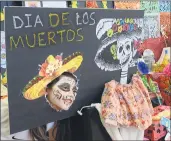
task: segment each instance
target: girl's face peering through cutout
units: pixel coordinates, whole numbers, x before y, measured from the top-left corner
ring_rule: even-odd
[[[76,96],[77,89],[77,85],[76,78],[74,80],[74,76],[70,77],[72,76],[65,75],[61,75],[58,79],[58,81],[57,81],[51,85],[51,88],[47,88],[47,98],[50,103],[52,106],[53,107],[57,110],[68,110],[70,108],[74,101]]]

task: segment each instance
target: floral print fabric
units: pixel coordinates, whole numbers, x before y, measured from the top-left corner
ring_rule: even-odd
[[[141,79],[138,75],[134,75],[130,84],[120,84],[114,80],[111,81],[105,84],[105,88],[102,97],[101,101],[102,107],[101,106],[102,117],[104,120],[106,124],[108,124],[119,127],[122,126],[128,127],[133,126],[143,130],[149,127],[152,123],[152,119],[153,109],[148,91],[146,87],[144,85]]]
[[[150,76],[151,77],[153,81],[157,82],[161,93],[163,99],[165,103],[165,105],[170,106],[171,106],[171,77],[166,75],[167,74],[159,73],[154,73],[150,74]]]
[[[150,78],[150,75],[146,74],[148,75],[140,75],[141,79],[148,90],[151,100],[153,107],[155,107],[163,104],[162,96],[161,95],[158,85],[158,83],[154,81]]]

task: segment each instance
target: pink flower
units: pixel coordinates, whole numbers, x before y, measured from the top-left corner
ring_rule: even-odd
[[[134,40],[134,45],[135,49],[139,48],[140,44],[141,46],[141,41],[137,40]]]
[[[164,73],[169,76],[171,76],[171,64],[169,64],[163,69],[163,73]]]
[[[55,58],[60,61],[62,61],[62,56],[61,55],[57,55]]]

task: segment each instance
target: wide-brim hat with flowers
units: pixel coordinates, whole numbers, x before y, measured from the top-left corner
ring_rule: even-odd
[[[33,100],[39,98],[44,95],[46,94],[46,89],[47,85],[51,82],[56,78],[60,76],[62,73],[67,72],[74,73],[80,66],[83,60],[83,57],[81,53],[79,52],[77,52],[72,55],[62,60],[62,55],[58,55],[55,57],[51,55],[50,54],[42,65],[40,65],[40,69],[39,74],[30,81],[25,87],[23,91],[23,96],[28,100]]]

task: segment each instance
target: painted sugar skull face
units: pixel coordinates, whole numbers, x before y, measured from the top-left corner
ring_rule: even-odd
[[[63,73],[60,77],[56,79],[51,83],[47,86],[47,99],[49,103],[52,108],[58,111],[63,110],[68,110],[72,105],[75,100],[76,94],[78,89],[77,86],[77,80],[75,76],[73,74],[69,73]]]
[[[118,40],[117,43],[117,57],[121,66],[124,67],[124,66],[129,64],[132,59],[132,39],[125,37],[123,38]]]

